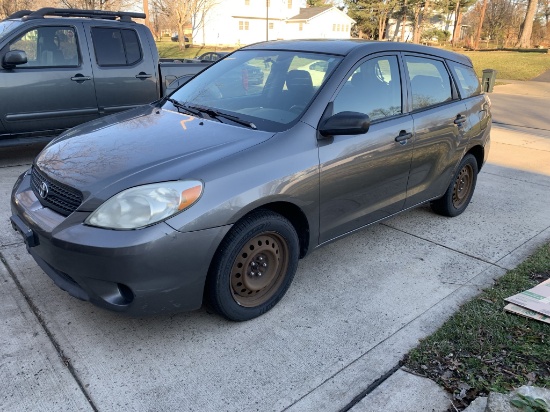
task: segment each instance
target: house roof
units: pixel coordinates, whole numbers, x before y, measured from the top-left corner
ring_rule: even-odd
[[[300,8],[300,12],[299,14],[295,16],[290,18],[289,20],[308,20],[324,12],[328,10],[334,6],[319,6],[321,7],[316,7]]]
[[[287,20],[288,22],[295,21],[308,21],[326,12],[333,10],[333,9],[347,18],[354,23],[356,22],[346,14],[334,6],[319,6],[321,7],[316,7],[300,8],[300,13],[297,15],[292,17]]]

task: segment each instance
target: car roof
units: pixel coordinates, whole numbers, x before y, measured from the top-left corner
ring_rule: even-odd
[[[455,61],[472,67],[471,59],[464,55],[434,47],[420,45],[411,43],[352,39],[307,39],[305,40],[282,40],[262,42],[243,47],[242,50],[282,50],[303,51],[326,54],[332,54],[344,56],[354,53],[367,55],[368,54],[387,51],[408,52],[427,54]]]

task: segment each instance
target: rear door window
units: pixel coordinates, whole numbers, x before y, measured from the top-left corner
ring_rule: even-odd
[[[131,29],[107,28],[102,28],[94,27],[92,30],[92,36],[97,64],[100,66],[121,66],[132,65],[141,60],[142,56],[139,40],[136,32]]]
[[[405,56],[405,65],[409,76],[412,95],[412,106],[413,110],[420,109],[440,104],[452,100],[452,96],[451,79],[443,62],[438,60],[412,56]]]

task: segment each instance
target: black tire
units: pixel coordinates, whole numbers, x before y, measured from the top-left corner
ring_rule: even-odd
[[[440,198],[431,202],[431,207],[434,212],[441,215],[451,217],[457,216],[464,212],[470,202],[476,186],[478,171],[477,161],[473,155],[467,154],[462,160],[458,167],[456,172],[445,194]]]
[[[299,257],[299,240],[295,229],[287,219],[277,213],[267,210],[257,210],[236,223],[221,243],[213,259],[206,282],[206,298],[211,307],[219,314],[230,320],[243,321],[255,318],[267,312],[283,297],[290,285],[296,271]]]

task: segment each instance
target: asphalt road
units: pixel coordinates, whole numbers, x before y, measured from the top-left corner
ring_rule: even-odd
[[[301,261],[294,282],[284,299],[268,314],[246,323],[230,323],[204,309],[189,313],[134,320],[102,310],[75,299],[58,289],[26,253],[23,243],[9,225],[9,194],[15,178],[28,167],[35,152],[17,153],[0,150],[0,314],[0,410],[13,411],[144,411],[339,411],[352,405],[358,395],[368,392],[381,376],[389,376],[401,359],[422,338],[433,332],[459,305],[525,258],[537,246],[550,239],[550,123],[544,121],[540,84],[527,96],[520,89],[501,85],[491,97],[497,125],[493,131],[490,159],[480,174],[472,203],[464,214],[452,219],[435,215],[426,207],[420,207],[322,248]],[[354,406],[353,411],[374,410],[368,396]]]

